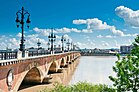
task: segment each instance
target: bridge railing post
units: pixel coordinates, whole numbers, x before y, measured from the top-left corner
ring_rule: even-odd
[[[25,51],[25,57],[26,59],[29,55],[29,52],[27,51]]]
[[[8,59],[7,58],[7,52],[5,52],[4,55],[4,60]]]
[[[3,53],[1,53],[1,59],[2,61],[4,56]]]
[[[0,60],[2,60],[2,53],[0,53]]]
[[[31,56],[33,56],[33,50],[31,53]]]
[[[23,52],[19,51],[17,53],[17,59],[21,59],[22,57],[22,53]]]

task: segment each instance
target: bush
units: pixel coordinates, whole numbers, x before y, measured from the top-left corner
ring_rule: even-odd
[[[40,92],[115,92],[115,90],[111,88],[109,88],[109,87],[105,85],[100,85],[102,84],[98,85],[94,85],[86,82],[80,82],[74,85],[65,86],[61,84],[57,83],[56,82],[55,88],[50,90],[46,89]]]

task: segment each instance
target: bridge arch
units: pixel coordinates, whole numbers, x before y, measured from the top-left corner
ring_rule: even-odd
[[[70,61],[72,61],[73,57],[71,53],[70,57]]]
[[[43,82],[42,81],[42,76],[41,72],[37,67],[33,67],[32,69],[28,71],[23,80],[22,83],[33,83],[34,84]]]
[[[66,64],[66,62],[64,58],[62,58],[60,64],[60,68],[64,67]]]
[[[72,62],[74,62],[74,58],[75,60],[74,55],[74,54],[72,54]]]
[[[70,60],[70,56],[68,54],[66,62],[68,63]]]
[[[56,62],[55,61],[51,63],[48,69],[48,74],[54,73],[57,72],[57,68],[58,66]]]
[[[34,83],[32,84],[42,83],[43,78],[44,76],[43,75],[43,71],[42,73],[40,66],[39,68],[39,63],[35,62],[30,63],[25,69],[24,72],[21,73],[19,77],[20,77],[16,82],[15,86],[13,90],[13,92],[17,92],[22,84],[23,83]]]
[[[42,83],[42,79],[43,79],[42,73],[40,69],[36,67],[34,67],[28,71],[25,75],[22,81],[19,86],[18,90],[20,90],[21,87],[22,89],[22,85],[27,84],[38,84]],[[21,74],[21,76],[22,76],[22,75]]]

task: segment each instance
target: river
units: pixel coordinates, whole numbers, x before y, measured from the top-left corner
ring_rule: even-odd
[[[117,60],[117,57],[113,56],[84,56],[80,57],[79,63],[75,71],[69,84],[76,84],[77,82],[84,81],[89,82],[95,84],[101,84],[99,83],[103,84],[112,85],[112,83],[109,79],[108,76],[113,75],[111,76],[115,76],[115,74],[112,69],[112,66],[115,65],[115,61]]]

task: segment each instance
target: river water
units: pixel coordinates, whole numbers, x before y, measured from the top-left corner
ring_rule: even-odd
[[[117,60],[117,57],[113,56],[81,56],[79,62],[79,63],[75,71],[69,84],[76,84],[77,82],[84,81],[89,82],[95,84],[101,84],[99,83],[103,84],[112,85],[112,83],[109,79],[108,76],[113,75],[111,76],[115,76],[115,74],[112,69],[112,66],[115,65],[115,61]]]

